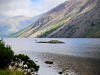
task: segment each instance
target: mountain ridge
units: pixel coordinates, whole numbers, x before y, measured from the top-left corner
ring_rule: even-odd
[[[33,17],[29,17],[22,15],[12,17],[0,22],[0,37],[5,37],[15,33],[25,28],[31,24],[43,15],[41,13],[40,15]]]
[[[96,34],[95,33],[99,31],[95,31],[100,29],[95,29],[99,27],[99,18],[100,20],[99,14],[100,16],[99,12],[100,10],[99,8],[100,0],[83,0],[85,1],[81,0],[68,0],[70,1],[66,1],[63,3],[50,10],[41,17],[35,22],[28,27],[24,29],[20,32],[14,35],[13,37],[27,37],[31,38],[35,37],[46,38],[44,37],[53,38],[64,38],[75,37],[73,38],[78,37],[96,37]],[[90,33],[93,33],[94,36],[90,35]],[[91,32],[91,30],[94,30],[94,32]],[[97,37],[99,37],[98,35]]]

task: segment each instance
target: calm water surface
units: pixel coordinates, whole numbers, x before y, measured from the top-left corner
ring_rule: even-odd
[[[13,50],[14,50],[15,53],[23,53],[28,55],[34,60],[40,61],[36,63],[40,65],[42,65],[40,69],[39,74],[44,75],[44,71],[45,73],[45,75],[58,75],[57,70],[52,68],[49,68],[47,64],[46,66],[42,60],[41,62],[42,55],[38,53],[53,53],[63,55],[73,56],[77,57],[92,58],[100,59],[100,39],[88,38],[83,38],[85,39],[79,38],[6,38],[3,40],[7,43],[5,44],[11,45]],[[54,44],[40,43],[36,43],[35,40],[40,41],[58,40],[65,42],[64,44]],[[56,67],[55,65],[54,68]]]
[[[14,51],[19,53],[19,51],[27,51],[42,52],[47,52],[60,54],[69,55],[81,57],[89,57],[96,58],[100,58],[100,39],[78,39],[80,38],[76,39],[78,38],[74,39],[59,38],[56,40],[59,40],[65,42],[65,44],[54,44],[40,43],[36,43],[35,40],[40,41],[46,41],[51,40],[56,38],[42,38],[30,39],[30,38],[28,39],[24,38],[26,39],[22,38],[24,39],[15,38],[11,39],[13,38],[9,39],[11,38],[5,38],[4,40],[6,43],[7,44],[11,45],[13,50],[14,50]]]

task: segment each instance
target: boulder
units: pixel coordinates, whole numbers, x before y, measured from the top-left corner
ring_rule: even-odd
[[[53,64],[53,62],[51,61],[45,61],[46,64]]]
[[[64,74],[61,72],[59,72],[59,74]]]

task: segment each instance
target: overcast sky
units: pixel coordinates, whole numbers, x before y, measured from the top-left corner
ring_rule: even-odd
[[[67,0],[0,0],[0,21],[2,21],[6,19],[14,16],[23,15],[27,16],[32,17],[47,11],[56,6],[60,4],[61,3],[65,2]]]

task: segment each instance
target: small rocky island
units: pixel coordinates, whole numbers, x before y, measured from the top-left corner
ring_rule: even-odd
[[[66,43],[61,41],[55,40],[45,41],[41,41],[37,42],[37,40],[35,40],[37,44],[38,43],[58,43],[56,44],[61,43]]]

